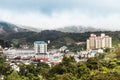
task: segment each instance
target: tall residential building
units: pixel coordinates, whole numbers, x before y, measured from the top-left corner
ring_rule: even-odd
[[[96,36],[95,34],[91,34],[89,38],[88,40],[87,38],[87,50],[93,49],[106,48],[112,48],[112,37],[108,36],[103,33],[102,32],[101,36]]]
[[[35,53],[47,53],[47,43],[43,41],[35,41],[34,43],[34,47]]]

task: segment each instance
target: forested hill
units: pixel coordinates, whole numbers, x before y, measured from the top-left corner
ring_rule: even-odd
[[[63,32],[52,30],[46,30],[38,33],[36,32],[21,32],[13,33],[8,35],[4,35],[0,36],[0,39],[7,40],[11,42],[17,42],[18,44],[21,43],[19,44],[29,43],[33,44],[34,41],[38,40],[42,40],[46,41],[49,40],[51,41],[51,45],[57,45],[61,46],[74,43],[77,42],[85,42],[88,37],[89,37],[91,33],[93,33],[97,35],[101,35],[99,34],[104,33],[107,35],[111,36],[113,39],[113,44],[118,44],[120,41],[120,31],[113,31],[115,32],[107,31],[92,32],[78,33],[71,33]]]

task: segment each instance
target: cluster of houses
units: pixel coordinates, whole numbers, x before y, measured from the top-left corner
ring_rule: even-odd
[[[21,50],[11,49],[2,49],[2,47],[0,47],[0,53],[2,53],[6,56],[9,61],[21,62],[25,64],[35,63],[41,61],[39,62],[44,62],[50,65],[50,66],[52,65],[59,64],[62,60],[63,56],[75,56],[75,60],[78,61],[82,61],[80,60],[86,61],[82,59],[87,59],[92,57],[96,57],[94,56],[104,53],[103,49],[101,48],[111,48],[112,44],[111,39],[111,37],[107,36],[104,35],[106,34],[101,34],[101,36],[97,37],[96,35],[92,34],[91,35],[87,40],[86,44],[87,46],[87,50],[85,51],[78,51],[75,53],[70,53],[69,48],[68,50],[67,46],[63,46],[59,49],[53,49],[48,51],[47,46],[50,42],[49,40],[49,43],[47,43],[44,41],[35,41],[34,44],[34,49],[30,50],[26,49],[26,50],[19,49]],[[18,67],[14,64],[13,63],[11,64],[12,68],[16,68],[17,71],[19,71]],[[84,44],[86,43],[83,42],[76,45]],[[25,48],[27,48],[30,46],[25,46]],[[64,54],[67,52],[69,54]]]
[[[103,49],[92,49],[94,50],[87,51],[83,51],[77,52],[77,55],[79,55],[79,57],[84,58],[88,58],[86,59],[97,56],[98,55],[103,53]]]

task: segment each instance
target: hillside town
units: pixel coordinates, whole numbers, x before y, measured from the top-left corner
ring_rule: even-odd
[[[0,80],[120,80],[120,21],[120,0],[0,0]]]
[[[7,48],[2,49],[2,47],[0,47],[1,52],[0,52],[1,54],[6,56],[6,60],[11,62],[11,64],[10,64],[15,70],[19,71],[18,67],[16,67],[15,63],[20,64],[25,64],[27,65],[32,63],[35,64],[39,62],[43,62],[49,65],[49,66],[56,65],[60,63],[61,63],[61,62],[63,58],[63,56],[68,56],[66,57],[74,56],[76,62],[84,61],[88,61],[86,60],[92,57],[99,56],[97,55],[102,54],[104,53],[104,49],[108,48],[112,48],[112,37],[109,36],[104,34],[105,33],[101,33],[101,36],[97,36],[94,34],[90,34],[89,40],[88,38],[86,41],[86,50],[82,50],[75,52],[71,52],[68,48],[67,46],[62,46],[58,49],[49,49],[49,51],[47,46],[50,44],[50,41],[47,42],[43,41],[34,41],[34,47],[31,49],[26,48],[30,46],[24,46],[24,48],[23,49]]]

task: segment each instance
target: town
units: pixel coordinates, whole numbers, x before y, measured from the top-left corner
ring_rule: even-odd
[[[120,80],[120,21],[120,0],[0,0],[0,80]]]
[[[6,60],[10,62],[12,64],[10,64],[13,68],[14,69],[17,71],[19,71],[19,67],[15,64],[23,64],[28,65],[32,63],[35,64],[39,62],[43,62],[49,65],[49,66],[56,65],[60,63],[61,63],[62,60],[65,55],[67,57],[74,56],[75,61],[78,62],[83,61],[87,61],[89,58],[97,56],[100,54],[103,54],[105,49],[110,49],[114,48],[112,46],[112,37],[108,36],[103,33],[102,32],[100,36],[96,36],[95,34],[90,34],[89,40],[88,38],[85,43],[86,43],[86,50],[80,50],[76,52],[72,52],[69,50],[67,46],[62,46],[58,49],[48,49],[47,47],[50,43],[49,39],[48,42],[42,41],[34,41],[33,46],[34,44],[33,48],[29,49],[28,47],[30,46],[24,46],[23,49],[7,48],[2,49],[2,46],[1,49],[0,48],[2,55],[5,55],[6,56]]]

